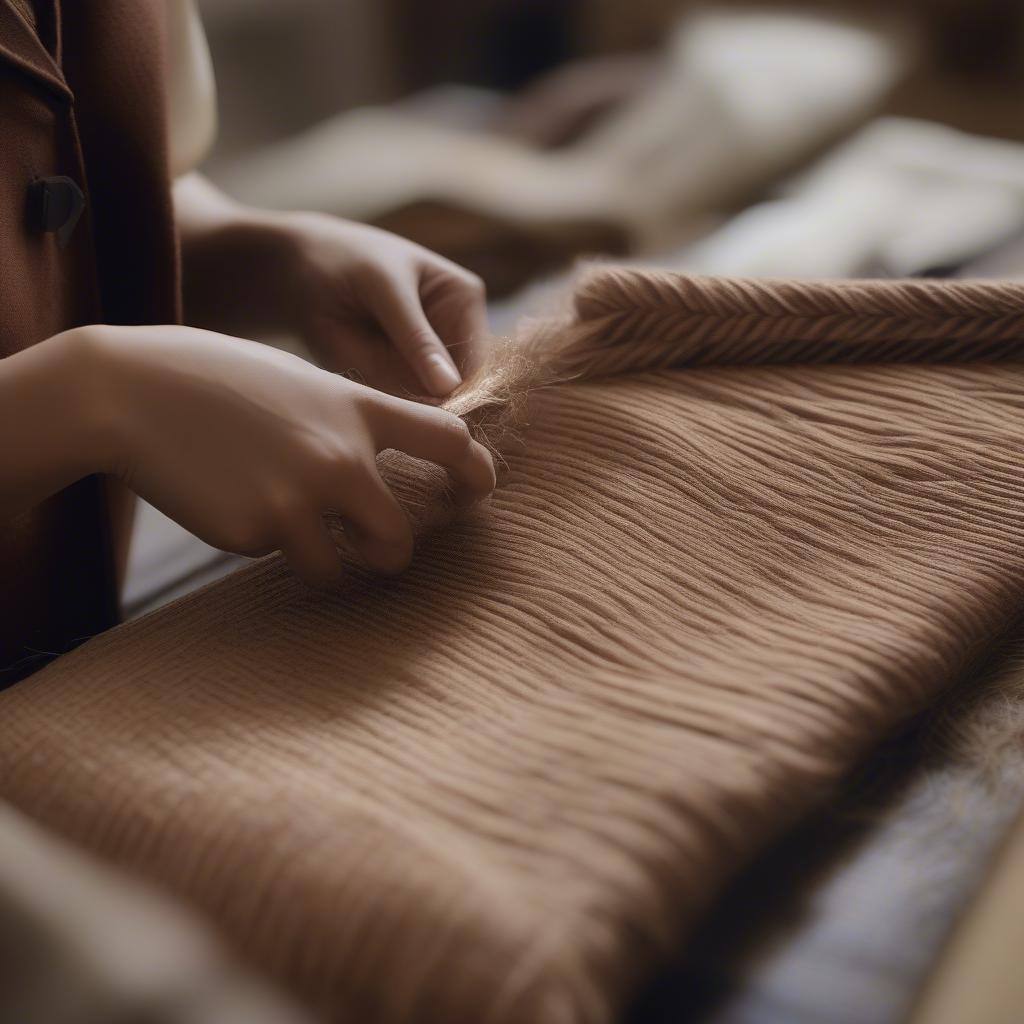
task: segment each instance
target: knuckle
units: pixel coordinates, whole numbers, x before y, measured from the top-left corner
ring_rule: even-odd
[[[463,271],[462,278],[465,288],[473,297],[482,299],[486,297],[486,284],[480,276],[470,271]]]
[[[271,490],[265,500],[265,505],[269,519],[280,527],[286,527],[293,523],[304,512],[306,503],[302,494],[298,489],[291,486],[279,486]]]
[[[415,354],[427,354],[437,350],[439,343],[433,333],[426,327],[411,329],[407,337],[407,345],[410,351]]]
[[[351,427],[347,436],[339,436],[318,446],[305,468],[304,478],[313,492],[318,493],[325,482],[332,482],[340,478],[361,477],[369,466],[373,465],[375,453],[368,427],[357,424]]]
[[[340,440],[327,451],[323,460],[315,469],[319,479],[323,479],[325,473],[329,479],[345,478],[350,479],[363,479],[375,465],[375,450],[368,437],[354,437]]]
[[[438,430],[453,450],[460,452],[468,450],[473,440],[471,431],[464,420],[452,413],[440,412]]]
[[[245,516],[236,518],[225,533],[221,547],[232,552],[246,556],[257,556],[266,552],[271,546],[268,542],[268,532],[263,522],[255,516]]]
[[[309,468],[312,475],[311,479],[315,479],[325,473],[345,472],[354,464],[358,463],[360,456],[357,446],[342,438],[338,438],[328,443],[323,444],[316,453]]]

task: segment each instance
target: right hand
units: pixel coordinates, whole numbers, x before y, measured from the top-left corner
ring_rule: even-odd
[[[341,515],[349,540],[371,568],[388,573],[403,570],[412,558],[413,538],[407,517],[377,471],[375,457],[383,449],[395,449],[445,467],[453,479],[457,499],[467,504],[489,495],[496,481],[491,457],[454,414],[378,392],[315,367],[300,358],[257,343],[195,329],[175,326],[91,326],[77,330],[95,368],[95,409],[102,422],[102,468],[122,478],[132,490],[212,546],[252,557],[281,549],[295,572],[313,586],[337,581],[344,567],[322,514],[329,509]]]

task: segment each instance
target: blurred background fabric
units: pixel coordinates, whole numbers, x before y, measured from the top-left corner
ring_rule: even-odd
[[[63,841],[53,837],[7,805],[0,805],[0,1021],[24,1024],[313,1024],[308,1018],[244,972],[227,957],[215,938],[189,915],[143,885],[105,867]]]
[[[1024,5],[1015,0],[821,0],[814,4],[634,0],[200,0],[218,83],[220,134],[205,171],[230,194],[266,206],[317,208],[386,227],[442,252],[485,277],[492,299],[492,325],[499,334],[546,305],[581,256],[698,272],[771,276],[1024,276]],[[942,943],[973,893],[992,851],[1024,797],[1024,675],[1016,648],[1000,666],[980,668],[942,709],[884,746],[841,801],[738,881],[696,940],[638,1002],[629,1024],[667,1024],[685,1020],[731,1024],[886,1024],[904,1019]],[[126,600],[128,614],[140,614],[237,567],[242,560],[202,545],[153,509],[143,507],[133,548]]]
[[[898,98],[899,113],[940,116],[989,134],[1021,135],[1019,100],[1000,89],[1020,75],[1024,14],[1016,0],[823,0],[814,3],[748,2],[691,3],[686,0],[470,0],[289,0],[200,0],[220,85],[222,115],[218,157],[228,156],[291,134],[342,110],[392,101],[438,84],[455,82],[514,93],[572,62],[595,57],[657,53],[682,14],[695,9],[785,11],[856,17],[879,17],[906,30],[918,42],[923,58]]]

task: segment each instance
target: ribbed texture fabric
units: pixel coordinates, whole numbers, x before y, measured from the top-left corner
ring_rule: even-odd
[[[589,375],[676,366],[737,365],[837,362],[927,362],[1000,358],[1018,354],[1024,331],[1024,287],[1018,282],[909,280],[816,282],[688,276],[666,272],[608,268],[584,277],[575,295],[574,339],[567,345],[568,354],[578,353],[579,370]]]
[[[485,507],[424,539],[411,571],[396,580],[374,579],[356,568],[333,595],[309,593],[274,558],[92,642],[0,697],[0,793],[62,833],[164,885],[204,910],[243,951],[335,1020],[403,1024],[605,1024],[643,973],[680,938],[731,873],[817,800],[881,734],[959,678],[1019,614],[1024,588],[1024,367],[1014,363],[722,367],[627,372],[661,346],[656,366],[689,359],[692,337],[665,311],[629,332],[613,329],[628,300],[616,299],[604,332],[590,318],[603,275],[610,295],[627,278],[674,294],[685,312],[696,287],[717,299],[729,318],[753,295],[784,308],[789,286],[705,281],[611,270],[582,282],[572,318],[543,328],[528,355],[575,379],[530,392],[516,436],[507,434],[502,485]],[[927,320],[892,313],[893,285],[859,285],[865,317],[928,352],[949,355],[968,307],[977,320],[954,353],[992,355],[988,343],[1024,297],[1019,286],[964,286]],[[804,337],[754,324],[764,343],[802,358]],[[746,344],[729,328],[701,336],[702,353]],[[870,333],[851,309],[834,345]],[[802,285],[827,305],[845,289]],[[750,342],[749,360],[765,362],[764,350]]]

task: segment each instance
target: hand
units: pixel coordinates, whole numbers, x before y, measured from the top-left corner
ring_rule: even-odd
[[[336,581],[343,564],[322,515],[328,509],[340,514],[348,537],[369,566],[385,573],[402,570],[411,559],[413,542],[409,521],[376,469],[376,453],[392,448],[446,467],[454,482],[458,499],[466,503],[485,497],[494,487],[494,468],[488,451],[472,439],[464,423],[446,411],[386,395],[317,368],[299,358],[256,343],[187,327],[79,327],[79,348],[90,352],[92,371],[84,382],[94,395],[93,412],[102,422],[102,469],[120,476],[134,491],[213,546],[253,557],[281,549],[296,573],[313,585]]]
[[[284,271],[290,283],[290,320],[323,366],[339,372],[354,372],[367,384],[394,394],[445,397],[481,363],[488,341],[484,285],[478,277],[422,247],[384,231],[322,215],[304,214],[284,218],[281,229],[289,233],[291,244],[282,248],[292,256]]]
[[[320,214],[262,212],[234,202],[195,173],[177,181],[174,191],[176,213],[181,239],[185,310],[190,323],[235,335],[279,331],[300,334],[324,368],[350,374],[370,386],[403,396],[444,397],[483,363],[489,341],[483,283],[476,276],[428,250],[389,233]]]

